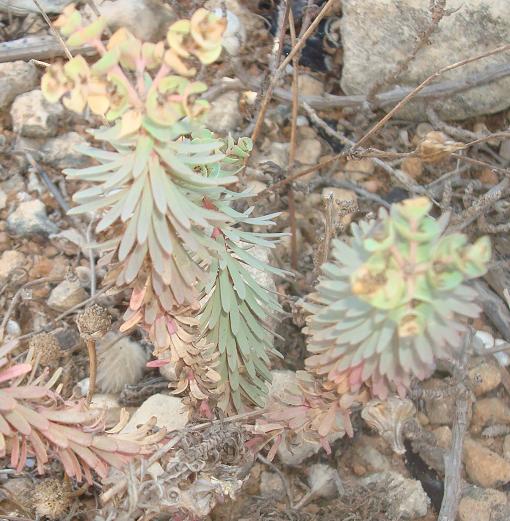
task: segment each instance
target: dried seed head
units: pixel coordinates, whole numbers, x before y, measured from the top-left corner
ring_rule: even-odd
[[[45,516],[52,520],[62,519],[64,515],[69,509],[72,497],[71,493],[71,489],[68,481],[62,481],[55,479],[46,479],[40,483],[35,487],[33,499],[37,516]]]
[[[405,454],[405,449],[403,437],[403,429],[405,424],[415,416],[416,410],[413,403],[407,399],[402,399],[396,396],[392,396],[383,401],[379,400],[372,400],[366,404],[361,413],[362,417],[368,425],[376,430],[391,446],[394,452],[398,454]]]
[[[39,363],[43,366],[48,366],[53,367],[58,365],[62,352],[59,344],[54,335],[46,333],[41,333],[34,336],[29,342],[29,348],[33,349],[35,358],[39,358]]]
[[[85,339],[98,339],[105,335],[108,331],[111,325],[111,317],[107,309],[97,304],[93,304],[87,308],[77,316],[76,322],[81,335]]]

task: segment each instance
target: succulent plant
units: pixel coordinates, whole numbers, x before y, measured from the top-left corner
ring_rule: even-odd
[[[384,398],[393,389],[404,395],[412,377],[424,379],[433,372],[436,360],[455,356],[462,344],[462,335],[466,329],[461,317],[477,318],[480,309],[474,302],[477,293],[464,282],[486,273],[491,254],[489,238],[483,237],[470,244],[467,237],[460,233],[445,234],[447,216],[437,220],[428,215],[432,205],[427,198],[420,197],[394,204],[389,213],[381,209],[377,220],[352,225],[352,240],[350,244],[336,239],[333,243],[333,260],[322,267],[323,275],[316,290],[304,305],[310,314],[305,332],[309,335],[308,350],[312,355],[306,361],[307,369],[324,378],[326,386],[340,394],[358,391],[364,382],[369,385],[374,395]]]
[[[297,371],[295,382],[291,382],[283,391],[281,395],[271,396],[267,407],[267,411],[256,423],[253,433],[262,437],[263,442],[259,444],[259,449],[268,442],[272,442],[272,447],[269,452],[269,459],[273,458],[278,447],[283,443],[291,449],[292,445],[299,445],[306,441],[318,443],[329,453],[330,447],[328,438],[332,435],[340,437],[346,434],[352,437],[353,429],[350,419],[350,410],[352,406],[366,400],[366,393],[338,395],[335,391],[327,388],[319,378],[307,371]],[[251,443],[255,445],[259,442],[256,436]]]
[[[82,147],[78,149],[98,164],[87,168],[65,170],[69,178],[93,184],[73,195],[78,206],[71,210],[72,214],[97,212],[100,218],[95,231],[103,235],[101,263],[109,270],[104,282],[132,290],[121,332],[138,325],[146,330],[155,347],[154,354],[179,366],[180,381],[176,390],[189,390],[194,399],[203,400],[218,396],[224,411],[235,412],[250,404],[262,404],[267,387],[271,334],[265,330],[263,322],[268,310],[278,311],[279,307],[275,297],[252,278],[246,270],[247,266],[277,273],[283,273],[259,261],[248,251],[255,246],[270,247],[278,235],[245,231],[245,225],[268,225],[272,216],[251,218],[251,211],[237,212],[232,203],[250,194],[233,192],[237,172],[252,148],[249,138],[219,140],[202,125],[200,118],[209,104],[198,96],[206,90],[206,84],[194,80],[197,62],[207,66],[220,56],[226,21],[201,8],[188,20],[180,20],[170,26],[165,42],[143,43],[125,29],[116,30],[105,45],[101,39],[106,24],[101,17],[85,27],[79,12],[69,6],[56,24],[67,38],[68,45],[93,45],[102,57],[90,66],[79,54],[68,62],[50,67],[42,79],[42,90],[50,101],[62,100],[68,108],[80,112],[87,108],[110,124],[91,132],[96,140],[104,143],[104,148]]]
[[[84,477],[88,483],[93,483],[92,470],[104,478],[108,473],[109,467],[121,468],[137,455],[150,453],[166,434],[164,429],[153,436],[147,434],[153,425],[147,424],[131,435],[111,434],[104,432],[101,410],[87,410],[82,403],[64,403],[57,391],[52,390],[60,372],[56,372],[47,382],[42,376],[23,384],[22,380],[33,371],[30,363],[15,364],[7,367],[7,355],[17,346],[13,342],[0,347],[0,398],[0,457],[10,456],[10,465],[19,472],[26,466],[28,456],[35,458],[38,472],[43,474],[50,455],[60,460],[67,475],[81,481]]]

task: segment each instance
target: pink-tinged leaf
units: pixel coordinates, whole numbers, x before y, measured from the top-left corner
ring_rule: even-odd
[[[139,310],[120,326],[119,330],[120,332],[124,332],[132,328],[138,324],[142,319],[143,317],[143,313]]]
[[[31,435],[30,433],[29,439],[31,443],[32,449],[37,459],[38,467],[42,469],[42,466],[48,462],[48,456],[44,445],[40,437],[36,431],[32,429]]]
[[[11,447],[10,446],[11,452],[10,465],[12,468],[16,468],[18,463],[20,451],[19,441],[19,437],[20,436],[16,435],[12,438]]]
[[[54,410],[42,408],[38,411],[51,421],[66,424],[89,424],[97,420],[100,416],[102,412],[95,410],[84,411],[67,409],[61,410]]]
[[[50,426],[50,422],[46,418],[35,411],[25,406],[18,404],[16,409],[28,422],[31,425],[40,431],[48,430]]]
[[[27,444],[25,436],[24,438],[23,436],[22,441],[20,455],[18,464],[16,468],[16,473],[20,473],[24,467],[26,463],[27,457]]]
[[[30,372],[33,367],[29,364],[23,363],[25,364],[18,364],[8,368],[4,370],[0,373],[0,383],[17,378],[26,374]]]
[[[119,453],[130,454],[135,455],[139,453],[141,448],[140,444],[133,441],[127,439],[123,439],[119,437],[115,437],[118,444],[119,450],[118,448]]]
[[[30,434],[31,430],[30,424],[27,421],[16,409],[5,413],[4,416],[5,420],[20,433],[28,436]]]
[[[331,447],[327,438],[321,437],[319,440],[320,444],[328,455],[331,455],[332,452]]]
[[[174,319],[167,317],[167,329],[170,335],[172,335],[176,333],[177,331],[177,327]]]
[[[319,436],[326,437],[330,433],[334,424],[335,418],[337,412],[336,405],[332,405],[324,417],[318,429]]]
[[[146,367],[151,368],[157,368],[162,367],[169,364],[171,362],[170,359],[155,359],[157,360],[152,360],[146,363]]]
[[[57,451],[57,457],[61,462],[64,468],[66,475],[70,477],[74,477],[78,482],[81,482],[82,476],[81,468],[77,459],[73,452],[68,449],[65,449]]]
[[[204,400],[200,402],[199,410],[200,414],[210,420],[212,420],[214,416],[212,412],[211,408],[208,402],[208,400]]]
[[[84,447],[71,441],[69,443],[69,448],[81,459],[91,467],[95,469],[99,466],[100,462],[99,458],[87,447]]]
[[[6,436],[10,436],[14,433],[13,432],[9,425],[5,420],[3,416],[0,413],[0,433],[6,435]]]
[[[146,292],[147,288],[146,284],[141,287],[135,287],[132,292],[130,299],[130,303],[129,306],[131,310],[136,311],[140,308],[143,302]]]
[[[68,448],[69,444],[67,438],[63,437],[61,433],[53,430],[53,425],[50,425],[49,430],[39,432],[52,443],[63,449]]]
[[[123,468],[127,463],[131,457],[126,456],[116,453],[110,452],[106,452],[95,448],[95,451],[99,457],[103,460],[109,465],[117,469]]]
[[[86,482],[90,485],[94,484],[93,483],[93,479],[90,467],[86,464],[83,464],[83,471]]]
[[[93,440],[93,435],[89,433],[84,432],[76,428],[66,426],[62,425],[52,424],[52,431],[60,434],[71,442],[87,447],[91,445]]]
[[[117,452],[119,449],[119,444],[113,437],[103,436],[93,436],[92,447],[99,450],[103,452],[105,451],[110,453],[113,452]]]
[[[27,400],[44,398],[49,392],[47,388],[35,385],[28,385],[24,386],[21,386],[6,388],[2,390],[7,393],[14,398]]]
[[[281,435],[278,435],[275,439],[273,444],[271,448],[268,453],[267,458],[269,461],[273,460],[276,454],[277,450],[283,439]]]
[[[354,438],[354,433],[352,424],[350,418],[349,412],[345,412],[343,416],[344,416],[344,427],[345,431],[350,438]]]
[[[4,412],[11,411],[15,408],[17,404],[16,400],[7,394],[3,388],[1,391],[0,389],[0,412]]]

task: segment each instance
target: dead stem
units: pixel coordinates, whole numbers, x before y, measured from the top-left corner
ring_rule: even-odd
[[[472,398],[470,391],[462,384],[456,399],[454,416],[452,430],[452,440],[450,449],[445,457],[445,468],[444,495],[440,511],[438,517],[438,521],[455,521],[461,494],[462,484],[461,476],[462,470],[462,459],[464,439],[468,425],[468,415],[469,405]],[[471,340],[471,335],[469,332],[465,338],[463,351],[461,356],[459,373],[458,377],[461,382],[464,377],[465,369],[465,362],[468,344]]]
[[[453,63],[440,69],[428,77],[408,94],[390,111],[381,119],[367,132],[357,142],[354,146],[354,148],[360,147],[366,143],[370,137],[371,137],[377,132],[406,104],[419,92],[435,79],[444,73],[451,70],[493,55],[504,52],[510,49],[510,44],[506,44],[476,56]]]
[[[66,56],[68,60],[72,60],[73,56],[63,39],[59,32],[55,29],[51,21],[42,7],[38,1],[39,0],[33,0],[33,1],[39,10],[46,23],[47,23],[50,29],[53,34],[57,39],[62,47]]]
[[[87,405],[90,405],[91,401],[96,389],[97,367],[97,362],[96,341],[92,338],[88,338],[86,341],[89,359],[89,384],[86,401]]]
[[[297,53],[293,60],[292,88],[292,108],[291,129],[289,155],[288,168],[288,172],[291,172],[294,165],[296,149],[297,120],[299,104],[298,100],[299,88],[298,81],[299,61],[300,53]],[[297,231],[294,190],[291,183],[288,190],[288,202],[289,218],[291,234],[291,268],[296,271],[298,266],[297,239]],[[292,48],[296,46],[296,34],[294,17],[291,9],[289,15],[289,24],[291,39]]]

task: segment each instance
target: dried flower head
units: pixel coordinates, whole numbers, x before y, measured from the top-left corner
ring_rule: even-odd
[[[29,348],[33,350],[35,359],[38,359],[40,365],[43,366],[55,367],[57,366],[62,355],[61,348],[55,336],[51,334],[42,332],[36,335],[29,340]]]
[[[98,358],[97,384],[101,391],[108,393],[117,393],[123,390],[126,385],[132,385],[137,383],[142,379],[147,359],[146,352],[140,344],[126,337],[110,332],[97,344]]]
[[[111,325],[111,316],[107,309],[97,304],[93,304],[85,309],[84,311],[77,316],[76,322],[81,336],[85,339],[98,339],[105,335],[108,331]]]
[[[36,513],[38,516],[45,517],[51,520],[57,520],[62,519],[69,510],[73,499],[69,480],[50,479],[46,479],[37,484],[34,491],[33,500]]]
[[[369,426],[377,431],[391,446],[394,452],[401,454],[405,453],[405,449],[403,437],[403,429],[406,423],[415,416],[416,410],[412,401],[393,396],[383,401],[379,400],[372,400],[365,405],[361,413],[362,417]]]
[[[463,282],[486,273],[491,254],[489,238],[483,236],[471,245],[465,235],[458,233],[445,235],[446,218],[436,220],[428,215],[432,203],[426,198],[415,198],[392,206],[390,213],[380,210],[378,221],[364,222],[352,226],[353,238],[350,245],[337,240],[333,244],[333,261],[322,266],[323,277],[305,307],[311,313],[305,331],[309,336],[308,349],[313,355],[306,360],[307,369],[325,377],[340,395],[348,391],[355,392],[366,382],[375,395],[384,398],[391,388],[404,394],[413,376],[424,380],[435,369],[435,361],[455,355],[460,348],[466,328],[458,317],[477,317],[480,310],[474,302],[477,293]]]

